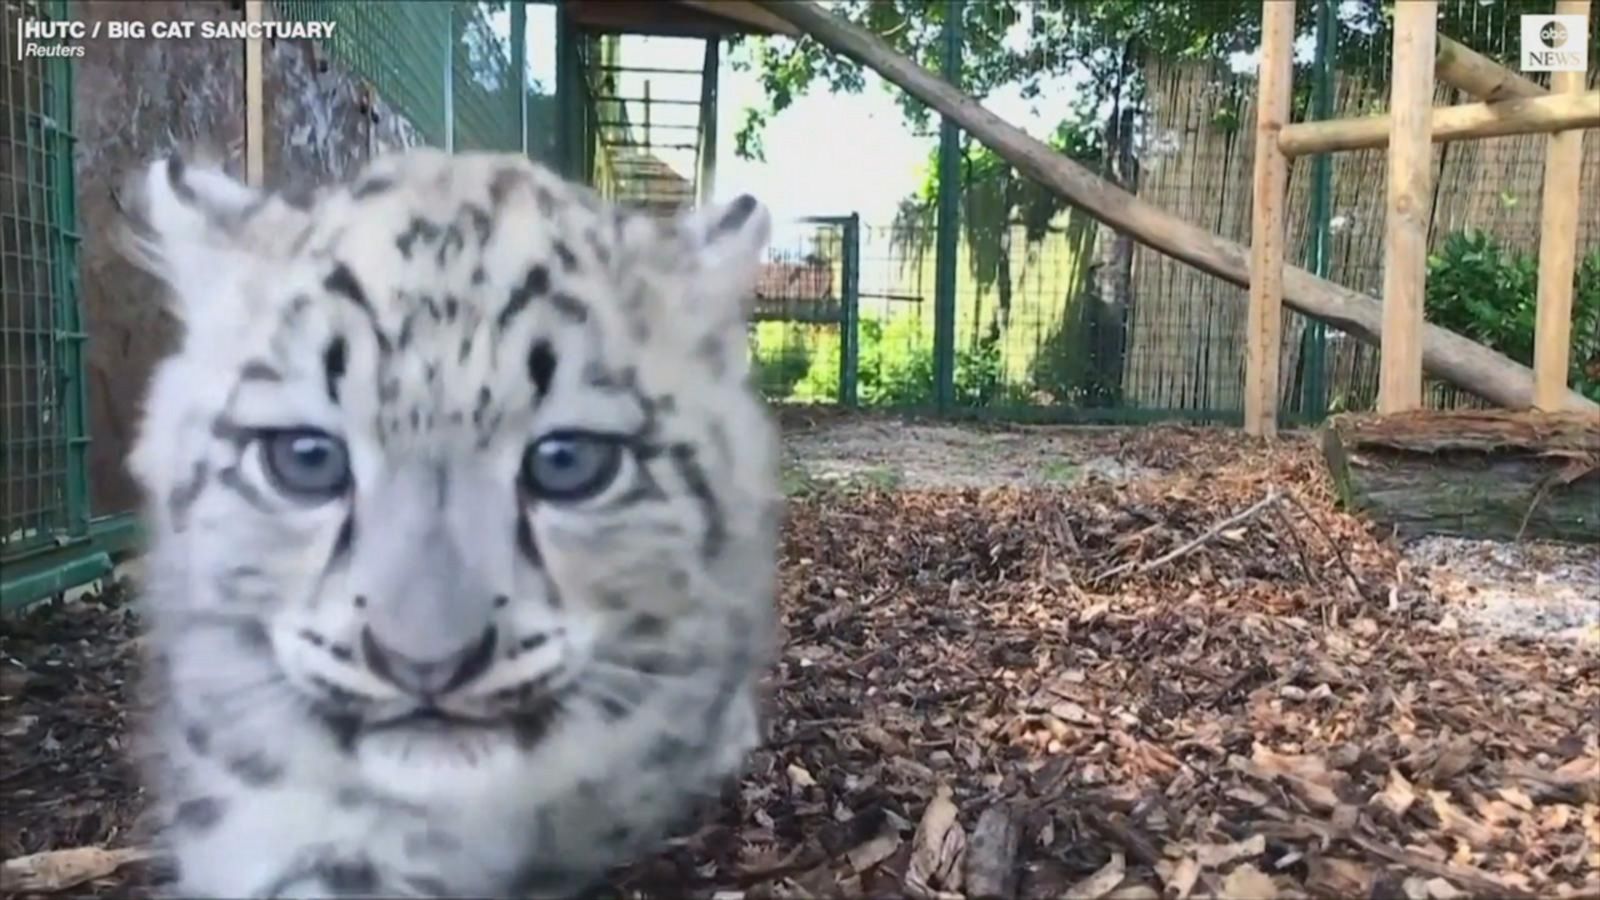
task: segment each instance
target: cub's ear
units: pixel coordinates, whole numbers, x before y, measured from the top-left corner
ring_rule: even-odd
[[[719,306],[718,312],[730,318],[737,318],[741,325],[751,312],[755,289],[772,229],[770,211],[751,195],[742,195],[728,202],[700,207],[685,214],[682,223],[697,256],[700,278],[697,287],[707,299]]]
[[[198,304],[218,301],[221,288],[244,274],[248,257],[270,257],[284,253],[290,239],[310,224],[309,214],[274,196],[245,185],[216,166],[192,164],[176,153],[129,171],[111,197],[122,218],[114,241],[130,262],[163,280],[171,290],[180,318],[189,319]]]

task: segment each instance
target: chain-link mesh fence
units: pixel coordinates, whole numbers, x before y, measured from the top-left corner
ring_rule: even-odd
[[[11,0],[0,7],[0,45],[8,48],[0,70],[0,290],[0,565],[5,571],[2,605],[30,601],[42,586],[28,581],[34,558],[69,547],[88,533],[81,355],[83,336],[76,294],[78,235],[75,221],[70,63],[66,58],[15,53],[23,23],[63,19],[65,3]]]
[[[526,151],[533,157],[552,163],[557,157],[558,114],[553,85],[528,78],[527,53],[554,55],[554,46],[528,40],[525,27],[519,30],[525,16],[554,15],[549,3],[473,2],[354,2],[350,0],[273,0],[270,10],[283,19],[335,23],[333,34],[325,49],[340,63],[366,80],[380,97],[408,121],[427,144],[459,150]]]

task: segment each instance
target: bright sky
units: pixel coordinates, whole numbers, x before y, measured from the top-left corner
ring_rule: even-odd
[[[875,75],[868,73],[866,88],[859,94],[833,94],[819,86],[768,122],[763,138],[766,162],[745,161],[736,155],[734,136],[748,107],[765,107],[765,98],[754,72],[735,72],[725,51],[719,78],[717,199],[748,192],[764,202],[780,222],[806,216],[860,214],[865,222],[888,224],[900,200],[917,189],[938,132],[923,136],[911,133],[894,96]],[[1043,101],[1028,102],[1015,91],[990,98],[986,103],[994,112],[1037,135],[1048,135],[1064,112],[1072,83],[1064,80],[1046,87]],[[654,68],[700,68],[704,48],[700,40],[627,37],[622,40],[623,65]],[[537,48],[554,48],[554,7],[528,5],[529,66],[531,75],[550,90],[555,83],[554,60],[537,52]],[[628,76],[619,93],[641,97],[648,77],[653,98],[698,99],[699,78],[656,74]],[[693,153],[659,152],[658,156],[688,175],[692,167]],[[669,143],[693,133],[686,130],[656,128],[652,141]],[[679,114],[661,113],[661,122],[693,124],[694,108],[685,106]]]

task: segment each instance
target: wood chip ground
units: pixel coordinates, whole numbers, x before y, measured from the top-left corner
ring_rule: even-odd
[[[805,477],[793,496],[782,564],[783,652],[769,679],[769,742],[699,828],[614,879],[599,896],[711,898],[912,896],[930,898],[1580,897],[1600,895],[1600,654],[1594,641],[1473,632],[1385,536],[1337,510],[1310,444],[1291,440],[1270,451],[1229,432],[1154,427],[1135,431],[1053,431],[1046,468],[1066,457],[1082,478],[1004,476],[1014,486],[933,487],[857,478],[823,484]],[[137,622],[118,591],[40,610],[0,627],[0,810],[7,896],[45,895],[47,889],[103,896],[143,896],[164,868],[127,844],[142,799],[124,759]],[[1132,477],[1102,477],[1107,458]]]

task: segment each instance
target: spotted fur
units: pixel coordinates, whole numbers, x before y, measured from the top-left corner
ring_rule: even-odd
[[[770,225],[767,212],[749,197],[663,221],[617,207],[519,157],[414,150],[376,160],[351,183],[325,188],[303,206],[252,190],[218,171],[167,158],[136,172],[119,193],[129,256],[164,280],[185,332],[182,345],[155,373],[130,467],[147,493],[151,716],[143,743],[161,831],[179,866],[178,896],[521,896],[570,894],[650,851],[738,772],[759,734],[754,684],[770,657],[778,501],[775,428],[750,383],[744,344],[749,298]],[[567,500],[522,475],[536,441],[565,434],[597,435],[620,446],[615,475],[595,494]],[[344,448],[349,478],[318,495],[283,477],[279,434],[306,428]]]

